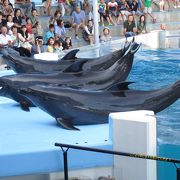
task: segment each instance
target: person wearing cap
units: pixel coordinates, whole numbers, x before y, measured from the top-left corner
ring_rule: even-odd
[[[103,30],[103,34],[100,38],[100,41],[103,42],[107,42],[112,40],[112,38],[110,34],[110,29],[107,27],[106,26]]]
[[[35,44],[33,44],[32,49],[31,55],[34,56],[34,54],[36,54],[43,53],[47,51],[47,48],[44,44],[43,37],[41,36],[37,36],[35,39]]]

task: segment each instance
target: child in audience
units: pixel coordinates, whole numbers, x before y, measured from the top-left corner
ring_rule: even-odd
[[[66,37],[64,41],[65,41],[63,46],[63,50],[67,50],[71,48],[72,46],[72,44],[71,37]]]
[[[53,53],[54,51],[54,38],[50,37],[48,41],[47,53],[48,52]]]
[[[55,53],[59,54],[57,55],[62,54],[63,46],[62,47],[62,42],[60,41],[55,41],[54,46],[54,53]]]

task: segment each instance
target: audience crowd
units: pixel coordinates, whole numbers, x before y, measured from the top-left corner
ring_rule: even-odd
[[[21,56],[26,56],[30,57],[36,54],[44,52],[55,53],[61,54],[65,50],[72,48],[72,41],[71,37],[67,36],[67,29],[70,31],[74,29],[74,35],[75,39],[79,39],[80,36],[91,45],[94,43],[94,28],[92,10],[92,6],[88,0],[57,0],[58,4],[57,9],[53,15],[51,12],[51,0],[43,0],[44,13],[51,17],[47,23],[49,28],[47,30],[42,27],[40,20],[39,13],[36,8],[35,3],[30,0],[15,0],[13,5],[7,0],[0,0],[0,51],[10,46],[15,50],[18,51]],[[146,26],[146,19],[148,15],[154,24],[157,20],[152,14],[152,5],[158,7],[160,12],[167,11],[171,11],[173,6],[175,8],[179,8],[180,4],[179,0],[99,0],[98,2],[99,24],[105,26],[100,37],[100,41],[103,42],[111,41],[112,38],[108,26],[115,26],[123,23],[123,32],[126,37],[133,36],[140,34],[147,33]],[[69,22],[64,20],[64,16],[69,13],[72,20]]]

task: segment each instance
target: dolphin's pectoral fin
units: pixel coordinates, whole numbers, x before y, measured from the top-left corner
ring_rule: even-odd
[[[22,110],[29,112],[30,111],[29,107],[29,103],[25,101],[21,101],[20,104]]]
[[[80,130],[78,128],[74,127],[71,121],[72,120],[68,120],[61,118],[56,118],[57,124],[61,126],[66,129],[71,130]]]
[[[75,49],[71,51],[66,54],[61,60],[67,60],[76,59],[76,55],[79,50],[80,49]]]
[[[117,83],[108,88],[107,87],[107,91],[115,91],[126,90],[130,89],[128,87],[129,84],[135,83],[133,82],[121,82]]]
[[[81,72],[83,69],[84,62],[85,63],[89,60],[84,60],[76,62],[75,62],[71,65],[62,71],[68,73],[77,72]]]

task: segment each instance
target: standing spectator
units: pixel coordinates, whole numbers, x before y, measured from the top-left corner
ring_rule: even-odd
[[[107,27],[106,26],[103,30],[103,34],[100,38],[100,41],[103,42],[107,42],[112,40],[112,38],[110,34],[110,29]]]
[[[54,51],[54,38],[50,37],[48,41],[47,53],[48,52],[53,53]]]
[[[84,40],[90,42],[90,44],[91,46],[94,42],[94,29],[93,22],[94,21],[90,20],[88,21],[88,25],[84,27],[84,29],[82,33],[83,33],[83,36]]]
[[[7,22],[8,34],[11,35],[12,35],[12,33],[11,28],[14,24],[13,20],[12,15],[8,15],[7,18]]]
[[[128,18],[129,19],[124,22],[124,31],[123,29],[125,36],[126,37],[135,36],[136,34],[136,30],[137,32],[136,27],[133,15],[129,15]]]
[[[55,29],[53,24],[50,24],[49,27],[49,31],[46,32],[44,36],[44,44],[47,44],[48,40],[50,37],[55,38],[55,32],[54,31]]]
[[[139,19],[139,21],[137,25],[137,34],[143,34],[147,33],[146,26],[146,22],[145,15],[141,15]]]
[[[14,24],[18,29],[18,31],[20,31],[22,24],[21,10],[19,9],[15,9],[13,20]]]
[[[72,44],[71,37],[66,37],[64,41],[63,48],[63,50],[67,50],[71,48],[72,48]]]
[[[85,12],[79,8],[81,7],[79,6],[77,6],[75,11],[73,11],[72,16],[72,27],[75,28],[75,38],[78,39],[79,39],[78,35],[79,31],[79,28],[84,28],[85,24],[85,20],[86,16],[85,18]]]
[[[14,0],[14,3],[16,10],[17,8],[22,10],[20,11],[23,13],[23,17],[27,17],[25,16],[29,17],[31,12],[32,6],[31,2],[29,1],[31,0]]]
[[[108,12],[110,13],[108,13],[110,21],[113,25],[117,25],[116,24],[113,19],[112,17],[114,16],[114,17],[118,18],[119,14],[118,9],[118,5],[116,1],[115,0],[111,0],[108,4]],[[118,20],[117,23],[118,24],[119,24]]]
[[[156,17],[155,19],[151,13],[152,13],[151,3],[152,5],[152,0],[145,0],[144,4],[145,6],[144,12],[147,18],[147,14],[148,15],[152,18],[152,22],[155,23],[156,21]]]
[[[58,41],[58,40],[62,41],[63,37],[64,38],[66,34],[66,30],[65,29],[63,20],[59,20],[58,19],[57,24],[55,27],[55,40]]]
[[[106,2],[105,4],[104,0],[100,0],[100,2],[98,4],[98,11],[100,16],[100,20],[102,24],[103,27],[104,25],[104,19],[108,21],[109,25],[113,25],[110,23],[109,17],[107,15],[107,11]]]
[[[3,48],[7,48],[7,47],[12,45],[12,40],[11,36],[8,35],[7,32],[8,31],[6,26],[2,26],[1,28],[0,41],[0,53],[5,49]]]
[[[44,44],[43,39],[43,37],[41,36],[37,36],[35,39],[35,44],[33,44],[32,49],[31,55],[34,56],[34,54],[36,54],[43,53],[47,51],[47,47],[44,45],[42,44]]]
[[[9,15],[13,16],[14,15],[14,11],[11,5],[9,5],[9,0],[4,0],[3,3],[3,10],[2,11],[4,18],[7,18],[8,14]]]

